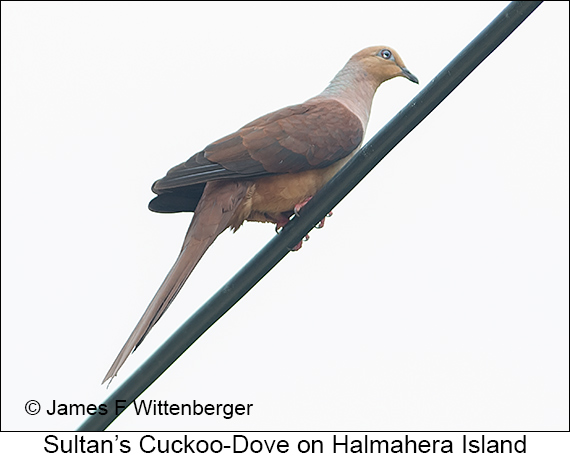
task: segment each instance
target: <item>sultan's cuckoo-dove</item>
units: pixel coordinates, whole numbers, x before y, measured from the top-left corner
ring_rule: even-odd
[[[322,93],[298,105],[289,106],[254,120],[235,132],[209,145],[183,163],[171,169],[165,176],[154,183],[151,190],[158,195],[149,203],[149,209],[156,212],[195,212],[178,258],[106,375],[103,382],[114,377],[129,355],[141,342],[172,302],[203,255],[219,234],[229,227],[235,231],[246,221],[271,222],[282,228],[294,213],[302,206],[345,164],[361,145],[368,122],[373,98],[380,84],[400,75],[417,84],[419,80],[408,71],[399,55],[388,46],[377,46],[364,49],[353,56],[334,78]]]

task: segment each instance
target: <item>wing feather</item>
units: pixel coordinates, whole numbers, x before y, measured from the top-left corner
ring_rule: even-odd
[[[342,103],[329,99],[319,99],[284,108],[256,119],[235,132],[211,144],[185,162],[169,170],[166,176],[154,183],[152,189],[158,196],[148,204],[151,210],[161,212],[193,211],[202,193],[206,182],[227,179],[242,179],[280,173],[295,173],[316,168],[323,168],[347,156],[361,144],[364,133],[363,125],[359,118]]]

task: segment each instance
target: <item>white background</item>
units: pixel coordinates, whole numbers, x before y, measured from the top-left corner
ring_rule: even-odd
[[[233,418],[136,416],[131,408],[109,427],[117,430],[568,430],[568,2],[545,2],[339,205],[324,230],[316,231],[300,252],[291,254],[179,359],[141,398],[181,403],[254,403],[251,416]],[[248,223],[236,234],[224,233],[205,256],[168,312],[106,390],[101,380],[177,256],[191,214],[163,215],[147,211],[151,182],[211,142],[259,116],[318,94],[352,54],[369,45],[385,44],[394,47],[420,81],[420,87],[400,78],[388,82],[377,91],[367,138],[380,129],[509,3],[505,2],[148,3],[2,2],[2,430],[74,430],[85,417],[46,415],[51,403],[100,404],[189,316],[275,235],[271,225]],[[23,405],[33,398],[45,408],[37,416],[26,415]]]

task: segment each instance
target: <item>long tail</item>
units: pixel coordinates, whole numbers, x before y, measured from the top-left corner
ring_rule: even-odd
[[[205,252],[219,235],[229,226],[233,215],[249,189],[247,183],[234,182],[216,183],[207,184],[201,199],[197,207],[184,241],[182,249],[177,259],[138,323],[121,350],[104,378],[103,383],[115,376],[128,357],[141,343],[152,328],[168,308]]]

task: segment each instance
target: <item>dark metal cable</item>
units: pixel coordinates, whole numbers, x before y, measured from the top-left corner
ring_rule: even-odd
[[[300,212],[300,217],[296,217],[211,298],[200,308],[119,387],[105,400],[109,412],[100,411],[85,420],[76,431],[93,431],[106,429],[124,409],[115,412],[116,401],[125,408],[139,396],[209,328],[235,304],[288,253],[290,248],[294,246],[329,212],[412,130],[435,108],[543,2],[537,1],[513,1],[468,45],[403,109],[386,124],[324,188],[314,196]]]

